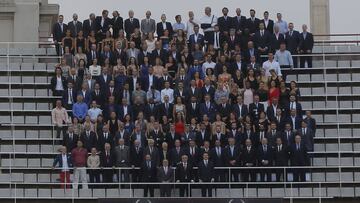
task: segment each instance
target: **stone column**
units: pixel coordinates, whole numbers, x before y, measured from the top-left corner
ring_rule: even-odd
[[[39,39],[39,31],[38,33],[39,24],[40,0],[15,0],[16,7],[16,11],[14,17],[14,42],[37,42]],[[38,47],[33,44],[17,44],[16,47]]]
[[[330,34],[330,15],[329,4],[329,0],[310,0],[310,29],[313,34]],[[327,40],[331,38],[329,37],[315,37],[315,39],[320,40]]]

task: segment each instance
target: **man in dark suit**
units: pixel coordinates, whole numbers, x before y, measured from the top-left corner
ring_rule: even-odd
[[[270,167],[272,166],[273,156],[272,146],[268,145],[268,140],[267,138],[263,138],[261,142],[261,144],[258,149],[258,153],[257,157],[258,161],[258,166],[265,167]],[[267,182],[271,182],[271,170],[267,169],[263,168],[265,169],[261,169],[260,174],[260,178],[263,183],[265,180],[265,174],[266,176],[266,180]]]
[[[298,49],[300,41],[300,34],[298,31],[294,30],[294,26],[293,23],[289,23],[288,27],[289,29],[289,30],[285,35],[286,46],[288,51],[290,51],[291,54],[294,55],[298,54]],[[298,57],[294,56],[293,55],[293,60],[294,68],[297,68],[298,66]]]
[[[187,101],[191,100],[191,97],[196,97],[196,100],[201,100],[202,96],[201,95],[201,89],[196,86],[196,84],[195,80],[191,80],[190,83],[190,87],[186,87],[185,92],[185,100]]]
[[[165,142],[163,142],[159,147],[159,153],[160,161],[162,164],[163,160],[168,160],[169,164],[169,166],[173,166],[172,164],[172,160],[170,160],[171,156],[170,158],[170,151],[168,147],[168,144]]]
[[[215,146],[210,151],[210,159],[213,163],[214,165],[214,167],[225,167],[224,152],[224,148],[221,147],[221,142],[220,140],[216,140],[215,142]],[[226,171],[221,169],[216,169],[215,172],[214,176],[214,180],[218,182],[224,182],[225,180],[225,175]]]
[[[281,107],[278,106],[278,99],[277,97],[273,97],[271,104],[271,105],[268,106],[266,110],[266,114],[268,118],[268,119],[272,121],[276,119],[277,109]]]
[[[250,63],[251,61],[251,57],[255,56],[255,61],[260,62],[261,62],[260,57],[259,51],[258,49],[253,46],[255,46],[253,41],[249,41],[247,44],[247,48],[244,52],[244,62],[246,63]]]
[[[259,28],[260,20],[257,18],[255,16],[256,13],[254,9],[250,9],[250,18],[247,19],[247,28],[248,28],[251,35],[255,33],[255,32],[259,30]]]
[[[202,102],[200,105],[200,115],[201,117],[206,114],[209,117],[210,121],[214,121],[215,120],[216,108],[215,104],[210,100],[210,95],[208,94],[209,95],[205,95],[204,100],[205,100],[203,104]]]
[[[301,123],[301,129],[298,129],[298,133],[303,141],[305,145],[307,151],[310,152],[314,151],[314,139],[315,135],[313,131],[309,128],[308,129],[308,125],[306,121],[302,120]]]
[[[268,133],[266,134],[267,142],[270,147],[274,147],[276,144],[276,138],[278,137],[282,137],[282,132],[277,130],[276,122],[271,121],[270,127]]]
[[[100,88],[100,86],[97,82],[94,87],[94,90],[91,91],[91,97],[94,102],[95,99],[97,106],[98,104],[100,108],[103,109],[105,104],[106,98],[106,94],[104,94],[104,93]]]
[[[312,114],[310,110],[308,110],[305,112],[306,118],[305,116],[304,121],[306,121],[307,125],[307,127],[311,129],[313,132],[315,136],[316,130],[316,121],[312,116]]]
[[[140,124],[136,124],[135,127],[133,134],[130,137],[130,143],[133,144],[137,139],[140,143],[139,144],[140,147],[145,148],[147,144],[146,139],[145,132],[144,134],[141,130],[141,128]]]
[[[97,40],[100,41],[105,38],[106,33],[109,29],[111,25],[111,20],[112,19],[108,18],[108,10],[103,10],[101,16],[97,16],[95,19],[96,27]]]
[[[242,166],[245,167],[254,167],[256,166],[257,158],[257,154],[256,149],[252,144],[252,143],[251,139],[247,139],[245,142],[245,146],[242,150],[241,154],[242,154],[241,158]],[[256,174],[255,170],[251,169],[244,170],[242,174],[243,180],[245,182],[252,181],[250,182],[255,182],[256,180]],[[250,175],[250,179],[249,177]]]
[[[184,154],[186,154],[188,155],[188,159],[190,163],[194,166],[198,166],[197,165],[200,159],[200,155],[201,151],[200,150],[196,145],[196,144],[195,140],[190,140],[189,142],[189,146],[184,149]]]
[[[205,122],[204,124],[203,121],[200,125],[200,131],[197,132],[196,137],[196,142],[198,147],[204,146],[203,145],[205,141],[210,141],[210,133],[206,128]]]
[[[100,59],[100,63],[103,67],[105,65],[105,61],[108,60],[110,64],[114,64],[114,58],[115,60],[114,54],[111,49],[109,45],[105,45],[102,52],[101,51],[99,58],[100,56],[99,61]]]
[[[278,108],[276,110],[276,114],[274,118],[271,120],[269,121],[276,122],[278,132],[279,131],[283,131],[285,127],[286,122],[288,121],[286,116],[284,114],[286,113],[283,113],[282,109]]]
[[[214,97],[216,89],[211,85],[211,82],[209,78],[205,78],[204,82],[204,86],[201,88],[201,92],[202,98],[199,102],[203,102],[206,100],[204,99],[206,95],[209,95],[210,99],[211,102]]]
[[[232,110],[235,114],[238,120],[239,119],[245,118],[246,115],[248,115],[248,109],[247,104],[246,106],[243,102],[243,98],[240,94],[239,96],[237,96],[236,104],[234,104],[233,103]]]
[[[235,139],[233,138],[229,138],[228,141],[229,145],[224,149],[224,153],[225,165],[228,167],[238,167],[240,164],[240,149],[235,144]],[[233,177],[228,177],[228,180],[232,182],[238,182],[239,180],[239,174],[238,170],[234,169],[231,169],[231,176]]]
[[[181,162],[176,165],[176,181],[179,182],[187,183],[194,182],[193,178],[194,176],[193,171],[193,167],[188,161],[188,156],[186,155],[182,155],[181,160]],[[181,184],[180,186],[179,184],[180,192],[180,197],[184,197],[186,192],[186,197],[191,197],[191,188],[189,191],[189,185]]]
[[[258,120],[259,118],[259,114],[260,112],[264,112],[264,105],[260,103],[259,102],[259,95],[254,95],[254,102],[250,104],[249,105],[249,114],[252,118],[254,120]]]
[[[143,163],[144,158],[143,155],[143,147],[141,147],[140,142],[139,140],[135,140],[133,144],[130,148],[131,158],[131,166],[134,167],[141,167]],[[142,175],[140,170],[136,169],[137,170],[132,170],[132,181],[135,182],[141,182],[142,180]]]
[[[222,46],[225,41],[226,38],[225,38],[224,34],[220,32],[219,27],[220,26],[216,25],[214,27],[214,32],[211,34],[210,35],[208,40],[208,44],[209,44],[213,45],[215,50],[219,50]]]
[[[240,143],[242,146],[245,145],[245,141],[248,139],[250,139],[255,146],[257,146],[257,139],[256,134],[257,133],[253,132],[253,128],[251,124],[249,123],[245,123],[245,128],[241,137],[241,143]]]
[[[308,54],[312,54],[312,50],[314,45],[314,39],[312,33],[308,32],[307,29],[307,25],[304,24],[302,27],[303,32],[300,35],[300,39],[299,46],[298,51],[299,49],[299,54],[305,55]],[[303,56],[301,57],[300,58],[300,66],[301,68],[305,68],[305,62],[307,62],[307,66],[308,68],[312,68],[312,56]]]
[[[297,100],[296,102],[296,96],[295,94],[291,94],[289,98],[289,102],[287,108],[286,106],[285,111],[287,112],[288,116],[292,109],[296,110],[296,114],[301,117],[303,116],[303,112],[301,102],[300,104]]]
[[[161,165],[160,164],[160,160],[158,148],[155,145],[155,140],[151,139],[148,139],[147,142],[148,142],[148,146],[146,147],[145,148],[143,152],[144,154],[144,158],[146,155],[150,155],[151,157],[151,161],[157,166]]]
[[[280,44],[285,43],[285,37],[281,32],[280,34],[280,29],[278,25],[275,25],[274,28],[274,33],[270,35],[270,51],[274,53],[278,50],[280,49]]]
[[[263,23],[260,23],[259,28],[259,30],[255,32],[254,39],[255,47],[256,47],[258,51],[260,56],[263,55],[267,55],[270,50],[270,45],[271,34],[267,31],[266,31]],[[266,59],[266,57],[261,57],[263,63]]]
[[[218,18],[218,23],[221,34],[222,33],[226,36],[230,35],[229,34],[230,29],[232,25],[232,18],[228,16],[228,10],[229,12],[228,8],[224,7],[222,10],[223,16]]]
[[[83,29],[84,37],[86,38],[90,35],[91,31],[95,31],[96,30],[95,15],[96,14],[92,13],[89,15],[89,19],[84,20],[83,23]]]
[[[290,116],[286,119],[288,120],[287,122],[291,123],[292,129],[293,131],[294,129],[294,131],[299,129],[300,127],[301,129],[301,125],[302,117],[297,115],[296,111],[297,110],[293,109],[291,110],[290,111]]]
[[[95,66],[96,64],[97,66],[97,64],[100,59],[100,55],[98,51],[97,50],[97,46],[96,44],[92,44],[89,51],[87,53],[87,66],[89,66],[95,63],[96,62]],[[95,62],[93,61],[96,60]]]
[[[285,128],[283,133],[282,134],[282,144],[286,146],[288,148],[289,148],[294,144],[295,140],[295,134],[293,130],[292,129],[291,123],[289,122],[285,124]]]
[[[150,159],[152,159],[151,155],[147,154],[145,157],[145,160],[141,168],[142,174],[142,181],[145,182],[156,182],[156,177],[157,169],[156,164]],[[151,184],[145,184],[144,187],[144,197],[147,197],[149,193],[150,197],[154,197],[154,186]]]
[[[180,139],[177,139],[175,142],[174,147],[170,148],[170,152],[169,156],[171,161],[172,166],[176,166],[181,160],[182,155],[185,154],[183,148],[181,146]]]
[[[157,180],[161,183],[170,183],[174,181],[174,171],[169,165],[169,161],[166,159],[165,158],[162,162],[162,166],[160,166],[157,170]],[[167,184],[160,184],[160,197],[170,197],[171,195],[171,190],[172,186]]]
[[[274,163],[276,167],[287,167],[288,165],[289,154],[288,153],[288,149],[285,144],[284,146],[282,143],[282,140],[279,136],[276,140],[276,145],[274,149]],[[276,181],[279,182],[281,181],[281,178],[282,176],[284,181],[287,180],[287,174],[286,169],[276,169]]]
[[[67,90],[63,91],[62,99],[62,103],[67,110],[71,110],[73,105],[76,101],[76,95],[77,97],[76,91],[73,87],[73,83],[72,82],[68,82],[67,85]]]
[[[227,145],[227,137],[225,133],[224,135],[221,131],[221,127],[220,125],[216,125],[215,128],[215,132],[213,132],[212,138],[211,142],[212,140],[212,146],[215,146],[215,141],[218,140],[221,142],[221,146],[223,147]]]
[[[217,113],[221,115],[222,121],[226,122],[228,120],[229,114],[230,114],[232,110],[231,106],[228,102],[228,98],[224,96],[223,95],[220,99],[220,103],[217,108]]]
[[[80,138],[80,139],[84,145],[84,149],[85,148],[89,151],[91,151],[91,148],[96,147],[96,134],[92,131],[90,131],[90,124],[86,123],[85,126],[85,130],[82,134]]]
[[[116,38],[119,36],[119,31],[123,29],[123,19],[120,15],[118,11],[113,11],[112,16],[113,14],[113,18],[111,20],[111,24],[113,31],[113,37]]]
[[[266,11],[264,13],[264,19],[261,20],[260,23],[263,23],[265,28],[265,30],[266,30],[270,33],[272,34],[274,31],[274,21],[270,19],[269,18],[269,13],[270,12]]]
[[[63,140],[63,144],[61,145],[66,146],[66,148],[70,151],[76,147],[77,141],[79,138],[77,134],[74,134],[74,130],[73,126],[69,126],[68,128],[68,132],[64,135]]]
[[[128,14],[129,16],[129,18],[125,20],[124,24],[124,28],[126,33],[127,40],[130,40],[131,35],[133,34],[135,29],[137,28],[138,30],[140,27],[140,23],[138,19],[136,18],[134,18],[134,12],[133,10],[129,10]]]
[[[237,145],[240,146],[240,145],[242,141],[241,139],[242,139],[241,129],[240,125],[238,128],[238,124],[236,122],[232,122],[231,125],[230,129],[228,131],[226,136],[228,137],[226,138],[234,138]]]
[[[114,136],[116,135],[113,135],[110,133],[107,125],[104,125],[102,129],[102,132],[99,132],[97,140],[97,149],[100,151],[104,151],[105,142],[106,143],[108,143],[113,147],[115,143],[114,142]]]
[[[190,123],[190,120],[193,118],[197,118],[195,119],[199,120],[200,104],[196,101],[198,101],[196,97],[194,96],[193,95],[190,99],[190,101],[186,107],[187,107],[186,111],[187,123]]]
[[[290,150],[290,154],[291,166],[297,167],[297,166],[301,167],[310,165],[309,164],[309,162],[308,153],[301,139],[301,137],[300,135],[296,135],[295,138],[295,144],[291,146]],[[304,182],[306,181],[306,177],[305,174],[306,170],[302,168],[297,168],[293,169],[293,180],[296,182],[300,182],[298,181]]]
[[[115,166],[115,158],[113,153],[111,149],[111,145],[109,143],[105,143],[104,147],[104,151],[101,152],[100,157],[101,167],[103,168],[102,171],[103,182],[106,183],[112,183],[113,181],[113,176],[114,172],[113,170],[113,166]]]
[[[191,34],[189,37],[189,44],[191,49],[193,50],[195,45],[196,44],[200,44],[198,45],[204,46],[204,35],[200,34],[199,31],[199,25],[194,25],[194,34]]]
[[[169,34],[170,39],[173,32],[173,29],[171,23],[166,21],[166,16],[167,15],[163,14],[161,16],[161,22],[157,23],[156,26],[156,30],[158,38],[159,39],[164,35],[164,31],[166,30],[170,33]]]
[[[71,33],[71,37],[76,38],[79,32],[83,30],[83,26],[82,22],[78,21],[78,16],[75,12],[73,15],[73,21],[70,21],[68,24],[68,29],[69,29]]]
[[[203,153],[203,157],[202,155],[203,160],[199,162],[198,167],[198,174],[199,182],[205,183],[208,182],[214,182],[214,166],[213,162],[209,160],[209,154],[207,153]],[[202,197],[212,197],[212,185],[210,184],[202,184],[201,187]]]
[[[71,68],[69,72],[69,76],[67,78],[67,82],[70,82],[75,85],[73,86],[75,89],[76,90],[81,89],[81,85],[83,81],[83,77],[79,76],[78,76],[76,68],[72,67],[74,68]]]
[[[169,147],[169,148],[173,148],[176,147],[177,141],[181,142],[180,141],[180,135],[175,132],[175,125],[171,123],[170,125],[170,129],[169,132],[166,133],[165,137],[165,141],[168,143]],[[180,147],[180,142],[179,145]]]
[[[113,89],[115,85],[114,81],[112,81],[113,79],[111,74],[108,74],[108,68],[103,66],[101,75],[97,78],[97,82],[98,82],[102,90],[108,90],[109,84],[111,80],[113,84]]]
[[[173,118],[173,104],[171,103],[169,103],[169,98],[166,94],[164,97],[164,103],[162,103],[158,105],[158,109],[160,117],[164,116],[168,117],[169,120],[172,120]]]
[[[65,34],[68,28],[67,24],[63,23],[63,15],[59,15],[58,18],[58,22],[54,24],[52,29],[53,41],[54,42],[57,54],[58,55],[60,55],[61,54],[60,45],[59,43],[61,43],[63,38],[65,37]]]
[[[232,29],[233,27],[236,31],[236,34],[239,35],[241,35],[245,28],[246,28],[247,24],[246,24],[247,22],[246,17],[241,15],[241,10],[240,8],[236,8],[236,16],[233,17],[232,22]]]
[[[155,65],[155,61],[158,56],[163,64],[165,64],[166,63],[168,58],[168,54],[167,50],[163,49],[160,41],[156,41],[155,44],[155,48],[152,52],[151,55],[151,64],[154,65]]]
[[[228,44],[230,50],[234,50],[237,45],[240,45],[241,41],[241,36],[237,35],[236,34],[235,29],[231,28],[229,31],[229,35],[226,37],[226,41]]]
[[[118,145],[120,139],[124,139],[124,143],[125,145],[130,147],[131,146],[130,141],[130,133],[124,129],[124,123],[122,122],[119,123],[119,128],[117,132],[115,133],[114,137],[114,141],[115,145]]]

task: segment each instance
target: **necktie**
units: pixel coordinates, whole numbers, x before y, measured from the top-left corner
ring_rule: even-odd
[[[165,103],[165,107],[168,112],[168,107],[169,109],[168,104],[168,103]]]
[[[136,150],[136,152],[139,153],[139,147],[137,145]]]
[[[148,168],[151,168],[151,164],[149,160],[147,163],[148,163]]]
[[[208,161],[206,159],[205,161],[205,167],[209,166],[208,165]]]
[[[267,151],[267,147],[268,146],[264,145],[264,150],[265,154]]]
[[[263,33],[265,32],[261,31],[261,37],[265,34]]]
[[[70,140],[73,140],[73,134],[70,134]]]
[[[278,147],[278,152],[280,152],[281,151],[280,144]]]
[[[77,30],[76,21],[73,21],[74,26],[75,30],[75,34],[77,35]]]
[[[298,145],[297,143],[297,149],[299,152],[300,147],[299,143]]]
[[[70,88],[68,94],[69,99],[68,99],[70,102],[71,105],[73,102],[72,91]]]
[[[248,154],[249,153],[250,153],[251,148],[249,147],[247,147]]]
[[[184,170],[188,169],[187,168],[187,163],[184,163]]]
[[[168,170],[167,168],[168,167],[164,167],[164,171],[166,175]]]
[[[133,18],[130,18],[130,22],[133,23]]]
[[[234,151],[233,147],[229,148],[231,149],[231,156],[233,156],[233,149]]]
[[[290,31],[290,36],[292,36],[292,31]]]

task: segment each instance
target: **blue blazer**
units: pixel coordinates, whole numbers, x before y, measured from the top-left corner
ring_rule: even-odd
[[[56,156],[53,163],[53,167],[56,167],[57,163],[60,169],[61,168],[63,167],[62,157],[62,154],[60,154],[56,155]],[[67,158],[68,167],[73,167],[71,155],[70,157],[70,154],[66,154]]]

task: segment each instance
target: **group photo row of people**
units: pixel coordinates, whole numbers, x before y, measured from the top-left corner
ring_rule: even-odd
[[[90,187],[108,187],[111,183],[206,182],[306,181],[306,166],[311,165],[311,154],[314,150],[314,138],[316,130],[316,122],[310,111],[302,109],[300,90],[296,81],[286,81],[286,72],[298,67],[298,58],[300,58],[300,67],[311,67],[311,54],[314,40],[306,25],[302,26],[302,33],[293,29],[294,25],[283,20],[281,12],[277,14],[277,21],[270,20],[268,12],[264,12],[264,20],[256,19],[255,10],[251,9],[249,19],[241,15],[241,9],[237,8],[235,17],[227,16],[228,8],[222,8],[223,16],[218,18],[211,13],[211,8],[206,6],[204,16],[198,21],[189,10],[189,20],[184,24],[180,15],[176,15],[176,23],[172,24],[166,20],[166,14],[161,14],[161,22],[157,23],[151,17],[151,12],[147,10],[145,19],[139,21],[130,9],[129,18],[124,21],[117,11],[113,11],[113,18],[109,18],[107,9],[99,17],[92,14],[82,23],[73,14],[73,20],[66,25],[61,14],[53,29],[54,42],[62,61],[56,66],[50,85],[55,101],[51,114],[56,133],[57,143],[62,145],[52,167],[60,169],[60,180],[64,187],[78,188],[79,181],[85,189],[89,183],[110,183],[104,185],[95,184]],[[212,196],[212,184],[201,184],[202,196]],[[172,186],[160,184],[160,196],[170,196]],[[154,196],[154,184],[143,184],[145,196]],[[187,185],[179,184],[180,196],[191,195]],[[280,167],[295,167],[290,169]]]

